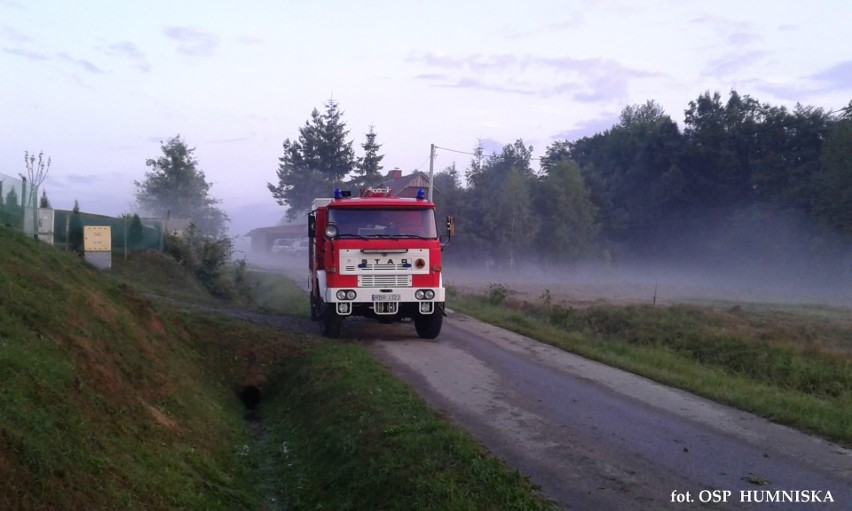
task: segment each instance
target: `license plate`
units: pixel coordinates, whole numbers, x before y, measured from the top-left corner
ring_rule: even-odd
[[[372,294],[372,301],[376,302],[385,301],[400,301],[400,294]]]

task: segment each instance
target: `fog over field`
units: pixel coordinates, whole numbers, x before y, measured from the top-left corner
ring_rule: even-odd
[[[446,285],[462,287],[501,283],[513,291],[527,295],[525,299],[536,299],[546,289],[571,301],[635,301],[651,303],[656,295],[657,303],[712,301],[807,303],[852,306],[852,245],[829,233],[800,215],[778,211],[758,215],[751,213],[733,221],[728,217],[718,220],[709,218],[702,221],[701,228],[678,229],[678,220],[672,220],[671,236],[655,243],[641,254],[621,252],[608,257],[609,253],[574,264],[557,265],[528,255],[511,268],[506,254],[494,253],[462,261],[448,249],[444,263]]]

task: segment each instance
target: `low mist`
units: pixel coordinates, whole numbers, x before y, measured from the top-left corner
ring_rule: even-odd
[[[486,254],[464,260],[449,253],[444,261],[446,285],[462,287],[501,283],[517,293],[535,285],[540,295],[546,289],[576,301],[619,301],[657,303],[716,301],[802,303],[852,306],[852,243],[794,212],[749,209],[733,214],[687,222],[672,221],[662,230],[649,231],[640,250],[632,251],[618,247],[600,251],[597,255],[573,264],[559,264],[528,254],[512,267],[507,254],[498,253]],[[537,298],[531,289],[523,299]]]

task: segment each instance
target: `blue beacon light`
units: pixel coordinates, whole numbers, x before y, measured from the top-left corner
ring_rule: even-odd
[[[423,188],[419,188],[417,192],[416,198],[419,200],[423,200],[425,198],[425,194]]]

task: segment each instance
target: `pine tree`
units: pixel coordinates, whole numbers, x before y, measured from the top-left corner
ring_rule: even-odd
[[[385,155],[378,154],[382,145],[376,143],[376,134],[373,126],[370,126],[370,130],[366,135],[366,142],[360,146],[364,149],[364,156],[358,159],[356,169],[358,176],[351,182],[359,188],[380,182],[382,169],[381,162]]]
[[[300,134],[297,141],[286,139],[283,143],[284,154],[280,158],[277,172],[278,184],[267,183],[267,187],[278,204],[288,206],[287,218],[292,220],[300,213],[308,211],[314,198],[328,196],[333,192],[334,188],[341,186],[345,178],[355,167],[356,162],[351,141],[346,141],[348,133],[337,103],[330,99],[326,104],[325,112],[321,114],[317,109],[312,110],[311,118],[299,130]]]

